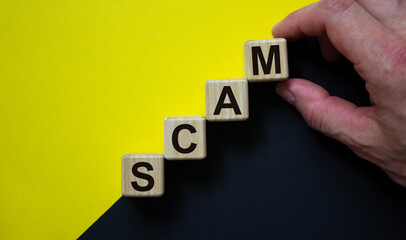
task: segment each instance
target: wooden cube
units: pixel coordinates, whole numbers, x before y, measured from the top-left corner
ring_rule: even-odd
[[[205,85],[206,97],[206,119],[209,121],[235,121],[244,120],[248,119],[249,115],[248,94],[248,81],[244,79],[226,79],[222,80],[210,80],[206,81]]]
[[[254,40],[245,42],[244,47],[244,55],[245,75],[247,80],[251,82],[272,81],[277,81],[286,80],[289,74],[288,69],[287,44],[285,39],[281,38],[275,38],[277,39]]]
[[[122,157],[122,195],[128,197],[155,197],[162,196],[164,192],[164,159],[163,154],[159,153],[150,153],[148,154],[127,154]]]
[[[164,154],[166,159],[171,160],[180,160],[203,159],[206,157],[206,119],[203,117],[169,117],[164,120]]]

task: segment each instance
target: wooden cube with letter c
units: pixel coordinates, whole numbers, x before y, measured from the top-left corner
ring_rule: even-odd
[[[172,160],[181,160],[204,159],[206,156],[206,119],[203,117],[169,117],[164,120],[164,151],[165,159]]]
[[[286,39],[280,38],[275,39],[253,40],[245,42],[244,47],[244,57],[245,73],[246,79],[250,82],[275,81],[287,80],[289,74],[288,71],[288,65],[287,44]]]
[[[210,80],[206,81],[205,85],[206,97],[206,119],[209,121],[236,121],[247,120],[249,116],[248,93],[248,81],[244,79],[223,79],[221,80]]]
[[[147,154],[127,154],[122,157],[122,195],[128,197],[155,197],[162,196],[164,192],[164,159],[163,154],[159,153],[149,153]]]

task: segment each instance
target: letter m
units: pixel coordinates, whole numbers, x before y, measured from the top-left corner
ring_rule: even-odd
[[[281,72],[280,59],[280,52],[279,45],[271,45],[270,47],[267,62],[265,59],[260,46],[253,46],[252,49],[252,54],[253,74],[255,75],[259,75],[259,72],[258,59],[260,60],[261,64],[264,74],[270,74],[273,60],[273,59],[275,55],[275,74],[280,74]]]

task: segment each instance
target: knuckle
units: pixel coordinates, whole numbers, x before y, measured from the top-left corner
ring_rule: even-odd
[[[323,115],[318,114],[317,106],[312,106],[309,111],[306,113],[305,118],[307,121],[308,125],[315,129],[320,131],[323,132],[322,126],[323,128],[322,121],[323,123],[322,116]]]
[[[359,155],[364,156],[369,155],[373,156],[371,154],[371,148],[373,148],[373,147],[369,142],[364,140],[357,137],[353,137],[349,142],[348,145],[351,149]],[[371,157],[374,158],[376,157]],[[378,159],[380,158],[375,158]]]
[[[405,71],[406,65],[406,45],[405,41],[400,41],[396,39],[390,38],[385,38],[385,39],[381,41],[380,47],[384,55],[383,64],[386,72],[393,74],[400,73],[403,75]]]

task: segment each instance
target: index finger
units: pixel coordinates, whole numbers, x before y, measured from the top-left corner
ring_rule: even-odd
[[[384,70],[380,68],[381,63],[387,60],[388,47],[393,46],[388,43],[389,30],[368,13],[363,7],[353,0],[325,0],[309,5],[292,13],[274,27],[272,32],[275,37],[285,38],[288,40],[296,40],[306,36],[321,36],[326,34],[337,50],[354,63],[356,69],[362,76],[367,81],[374,78],[369,72],[382,70],[382,75]]]

